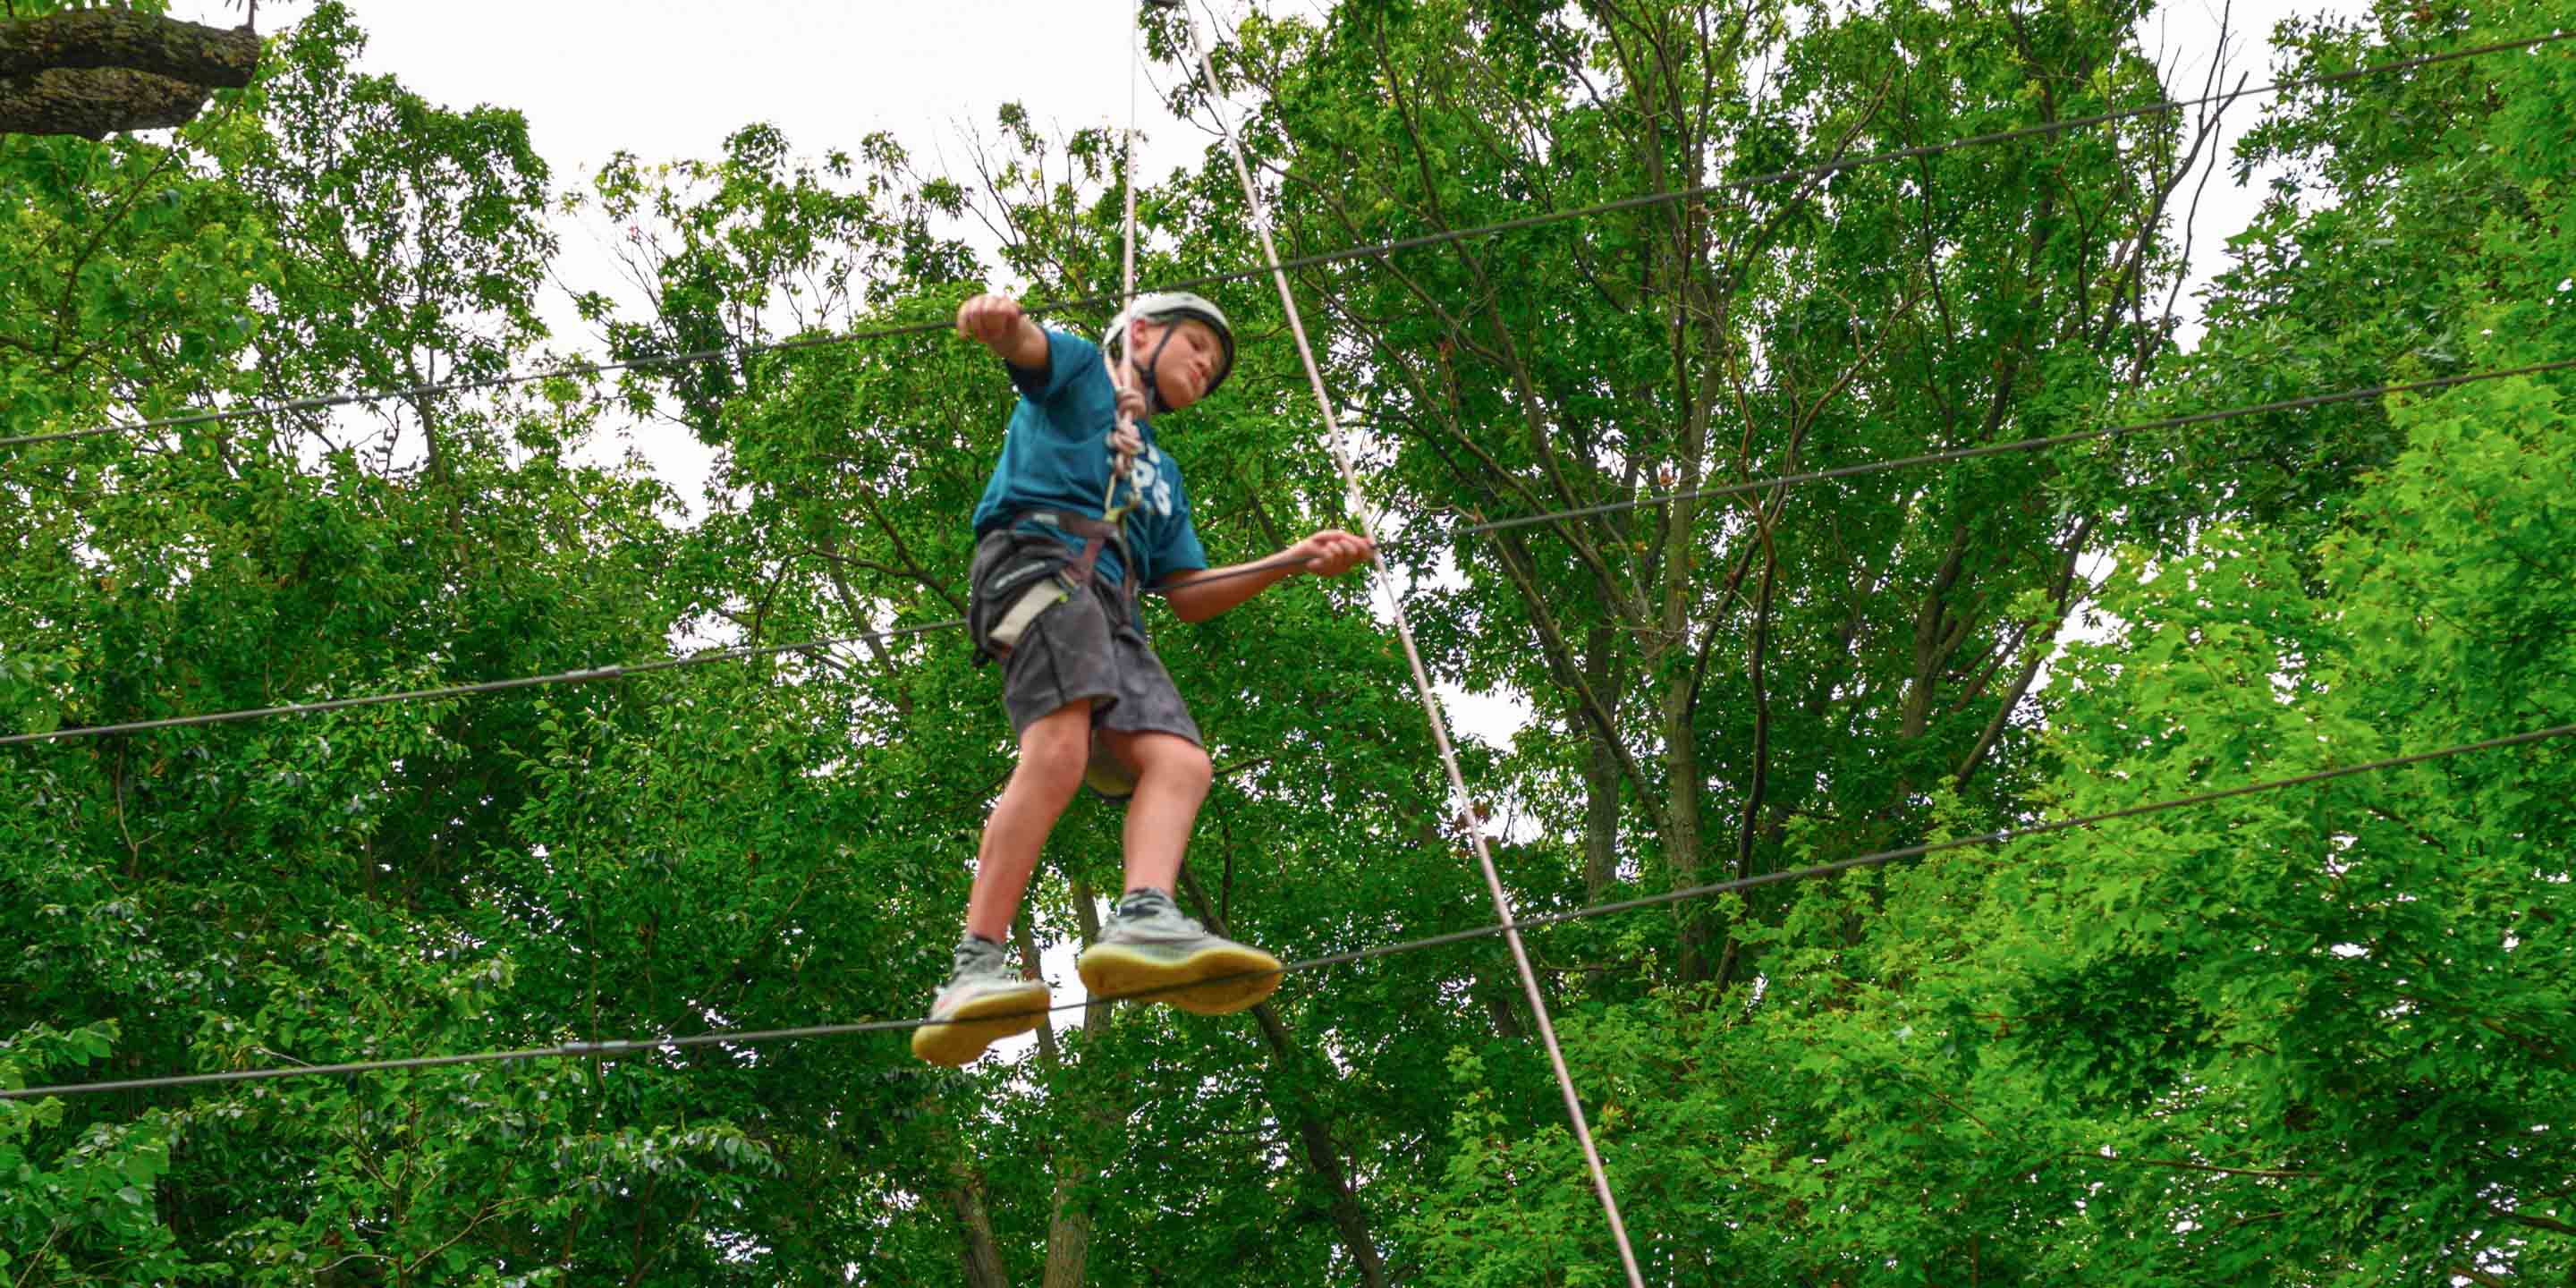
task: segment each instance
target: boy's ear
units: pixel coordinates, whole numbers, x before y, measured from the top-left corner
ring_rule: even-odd
[[[1165,324],[1151,319],[1137,318],[1129,324],[1126,339],[1131,348],[1140,356],[1151,351],[1157,338]]]

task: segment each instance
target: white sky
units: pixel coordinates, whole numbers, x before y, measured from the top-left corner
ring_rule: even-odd
[[[963,129],[990,134],[999,104],[1016,100],[1055,131],[1125,123],[1129,116],[1130,3],[982,0],[961,3],[822,0],[516,0],[352,0],[370,42],[363,68],[392,74],[432,101],[457,107],[488,103],[521,110],[560,190],[580,187],[619,148],[650,161],[718,156],[724,136],[755,120],[777,124],[800,153],[817,154],[887,130],[931,170],[941,149],[954,153]],[[2219,0],[2178,0],[2142,25],[2145,48],[2165,51],[2171,93],[2197,95],[2225,13]],[[2234,6],[2229,46],[2234,66],[2260,84],[2271,80],[2270,28],[2289,13],[2359,12],[2357,0],[2242,0]],[[2263,192],[2263,175],[2240,191],[2220,171],[2201,200],[2195,266],[2201,278],[2218,266],[2217,248],[2250,217]],[[1142,171],[1152,181],[1199,160],[1208,135],[1164,113],[1149,87],[1142,95]],[[683,431],[653,424],[636,429],[633,444],[683,497],[699,496],[710,456]],[[621,280],[592,226],[565,221],[557,277],[580,288],[612,290]],[[1506,740],[1524,717],[1515,700],[1447,692],[1452,721],[1477,738]],[[562,297],[545,310],[561,348],[596,349]],[[177,0],[173,14],[229,27],[241,19],[231,1]],[[1082,997],[1067,949],[1054,949],[1044,963],[1061,1003]],[[260,28],[272,32],[312,11],[310,0],[269,0],[260,7]],[[2268,104],[2260,98],[2237,106],[2230,140]],[[1215,0],[1229,27],[1247,9],[1242,0]],[[1320,0],[1279,0],[1308,11]]]
[[[1021,101],[1039,124],[1063,131],[1129,120],[1131,1],[974,0],[970,3],[886,3],[880,0],[730,0],[722,5],[666,0],[351,0],[369,42],[364,69],[393,74],[433,101],[454,106],[490,103],[522,111],[560,189],[579,188],[619,148],[651,161],[718,156],[724,136],[753,121],[773,122],[802,153],[850,147],[869,132],[890,131],[930,170],[967,130],[990,134],[1001,102]],[[2175,93],[2196,93],[2219,29],[2226,0],[2176,0],[2141,25],[2148,50],[2166,49]],[[2270,80],[2269,29],[2286,14],[2359,10],[2358,0],[2239,0],[2232,21],[2234,66]],[[1141,94],[1142,168],[1152,180],[1198,162],[1209,136],[1163,111],[1150,86]],[[640,426],[635,444],[684,498],[696,499],[709,462],[706,448],[669,426]],[[595,226],[564,220],[557,278],[582,288],[617,291],[621,280]],[[2207,187],[2196,246],[2206,266],[2225,235],[2243,226],[2262,189],[2237,190],[2221,175]],[[593,340],[558,293],[545,310],[562,347],[594,348]],[[178,0],[173,12],[226,26],[239,21],[237,0]],[[267,0],[260,12],[261,29],[273,31],[311,12],[311,0]],[[1204,32],[1212,12],[1229,27],[1249,9],[1246,0],[1193,0]],[[1311,12],[1323,0],[1265,0],[1267,5]],[[2232,113],[2240,129],[2264,104],[2256,99]]]

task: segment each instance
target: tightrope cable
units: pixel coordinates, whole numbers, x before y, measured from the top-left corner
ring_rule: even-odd
[[[1917,159],[1956,150],[2041,137],[2246,97],[2283,93],[2499,53],[2514,52],[2576,37],[2576,32],[2560,31],[2229,91],[2175,99],[1918,146],[1805,165],[1693,187],[1640,194],[1595,204],[1294,257],[1279,262],[1282,270],[1296,270],[1441,245],[1561,222],[1831,175],[1885,162]],[[953,331],[954,323],[942,320],[775,342],[750,342],[620,360],[566,364],[542,370],[306,397],[81,429],[0,438],[0,448],[212,423],[246,418],[606,374]],[[1270,270],[1258,267],[1181,279],[1153,289],[1184,291],[1260,278]],[[1116,303],[1118,296],[1106,293],[1031,304],[1025,311],[1033,315],[1081,311]]]
[[[385,704],[444,700],[550,685],[583,683],[680,669],[717,662],[745,660],[785,653],[822,649],[841,644],[890,639],[964,626],[961,618],[890,630],[786,644],[731,647],[680,657],[393,692],[72,728],[0,737],[0,746],[135,733],[161,729],[202,726],[277,716],[315,714]]]
[[[1300,959],[1263,974],[1301,974],[1515,933],[1519,929],[1559,925],[1771,885],[1823,877],[1960,848],[1997,844],[2464,755],[2508,748],[2576,735],[2576,724],[2561,725],[2055,820],[1879,851],[1825,863],[1683,888],[1559,912],[1521,916],[1511,921]],[[23,1099],[386,1072],[555,1058],[600,1058],[715,1045],[743,1045],[914,1030],[932,1023],[926,1017],[597,1041],[456,1054],[242,1069],[0,1090],[0,1100]],[[1123,1001],[1147,1000],[1175,991],[1244,978],[1228,977],[1052,1005],[1023,1015],[1048,1014]]]

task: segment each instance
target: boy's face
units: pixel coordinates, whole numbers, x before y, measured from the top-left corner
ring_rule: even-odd
[[[1221,340],[1206,323],[1184,318],[1167,324],[1139,318],[1133,325],[1131,335],[1133,351],[1140,365],[1147,360],[1155,361],[1155,379],[1165,403],[1174,411],[1186,408],[1202,398],[1223,369],[1225,357]]]

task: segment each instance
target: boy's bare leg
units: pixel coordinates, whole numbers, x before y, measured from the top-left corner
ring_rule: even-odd
[[[1177,888],[1177,875],[1198,813],[1210,789],[1212,769],[1205,751],[1187,738],[1160,732],[1133,733],[1105,730],[1101,732],[1111,751],[1137,774],[1137,784],[1128,805],[1123,831],[1126,889],[1152,888],[1170,896]]]
[[[1089,746],[1090,701],[1084,699],[1034,722],[1021,735],[1021,758],[983,833],[970,899],[966,939],[954,949],[951,979],[933,1000],[928,1022],[914,1029],[910,1045],[917,1058],[959,1068],[979,1058],[993,1042],[1037,1027],[1049,997],[1046,985],[1011,967],[1003,945],[1047,836],[1081,782]]]
[[[1021,734],[1019,763],[995,806],[981,840],[968,910],[966,932],[1000,943],[1005,943],[1047,836],[1080,787],[1089,754],[1091,700],[1078,700],[1030,724]]]
[[[1127,890],[1101,936],[1079,959],[1078,972],[1093,995],[1149,995],[1201,1014],[1227,1014],[1258,1004],[1276,988],[1280,963],[1270,954],[1212,933],[1179,911],[1171,897],[1196,815],[1208,792],[1212,775],[1206,752],[1186,738],[1164,733],[1104,734],[1112,751],[1138,775],[1124,830]]]

